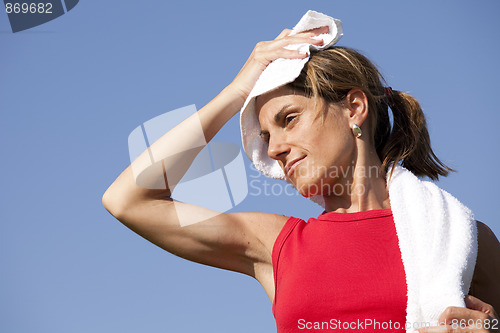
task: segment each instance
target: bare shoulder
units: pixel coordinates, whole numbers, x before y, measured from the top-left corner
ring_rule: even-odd
[[[477,225],[478,235],[478,245],[482,254],[489,253],[492,255],[500,255],[500,244],[496,236],[492,230],[484,223],[480,221],[476,221]],[[500,257],[490,257],[491,260],[494,259],[500,260]],[[484,256],[486,257],[480,259],[485,259],[489,256]]]
[[[500,309],[500,284],[499,280],[500,272],[500,244],[494,232],[484,223],[480,221],[476,221],[478,234],[478,252],[474,274],[470,294],[493,306],[496,310]]]

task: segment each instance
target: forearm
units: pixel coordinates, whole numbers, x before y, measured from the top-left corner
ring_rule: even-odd
[[[162,136],[132,162],[120,175],[107,190],[103,197],[103,203],[108,210],[112,209],[119,211],[136,201],[157,198],[169,198],[174,187],[186,172],[197,155],[203,148],[217,133],[243,106],[244,98],[235,90],[228,86],[212,100],[197,112],[169,131]]]

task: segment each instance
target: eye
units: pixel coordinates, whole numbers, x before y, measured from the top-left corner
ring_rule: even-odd
[[[285,126],[286,125],[292,124],[291,123],[296,121],[297,117],[297,114],[290,114],[286,116],[284,122],[285,122]]]

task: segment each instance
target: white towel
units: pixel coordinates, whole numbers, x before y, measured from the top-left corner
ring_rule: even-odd
[[[325,49],[336,43],[342,37],[342,26],[340,21],[324,14],[309,10],[301,19],[292,30],[291,35],[304,31],[325,26],[329,27],[328,33],[323,34],[313,37],[317,39],[323,39],[324,42],[322,46],[318,46],[310,44],[300,44],[290,45],[286,48],[294,50],[307,51],[309,55],[305,58],[301,59],[288,59],[280,58],[275,60],[269,64],[260,76],[245,102],[240,114],[240,125],[244,150],[249,158],[255,165],[257,169],[272,178],[285,179],[284,173],[276,160],[271,159],[267,154],[267,146],[260,136],[260,127],[255,110],[255,97],[275,89],[295,80],[299,76],[302,69],[309,59],[310,49]]]
[[[407,310],[407,323],[428,323],[433,326],[438,325],[438,316],[449,306],[465,307],[464,296],[468,294],[475,267],[477,252],[477,226],[472,212],[454,197],[431,182],[419,179],[412,172],[396,163],[392,177],[389,181],[392,165],[387,174],[390,202],[406,277],[408,297]],[[406,332],[411,332],[415,327],[409,327]]]
[[[424,325],[437,325],[439,315],[449,306],[465,307],[464,296],[468,293],[474,271],[477,253],[477,226],[472,212],[451,195],[431,182],[421,180],[402,166],[396,164],[391,181],[387,175],[390,201],[406,276],[408,297],[406,331],[410,332]],[[243,146],[246,153],[257,169],[272,178],[286,179],[284,173],[276,160],[271,159],[267,154],[267,146],[259,135],[260,127],[255,110],[255,97],[293,81],[298,76],[309,57],[302,59],[278,59],[269,64],[262,74],[245,102],[240,115],[240,122]],[[312,11],[308,11],[294,28],[292,34],[326,25],[330,27],[329,32],[318,37],[325,40],[324,46],[318,47],[308,44],[294,45],[289,48],[303,50],[308,48],[321,49],[327,48],[337,42],[342,35],[341,22],[323,14]],[[324,207],[324,199],[320,195],[310,198]]]

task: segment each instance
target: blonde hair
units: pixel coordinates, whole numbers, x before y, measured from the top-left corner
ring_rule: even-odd
[[[343,101],[351,89],[358,88],[364,92],[367,98],[369,107],[368,117],[372,136],[371,140],[382,163],[382,169],[386,173],[391,163],[399,163],[418,176],[426,176],[436,181],[439,176],[447,176],[449,171],[454,171],[438,159],[431,148],[429,135],[424,114],[417,100],[410,95],[393,89],[391,94],[385,95],[384,79],[373,63],[362,54],[350,48],[336,46],[325,50],[311,52],[311,57],[297,79],[286,86],[292,89],[301,92],[309,97],[320,98],[329,103],[338,103]],[[393,126],[391,126],[388,112],[389,106],[393,115]]]

